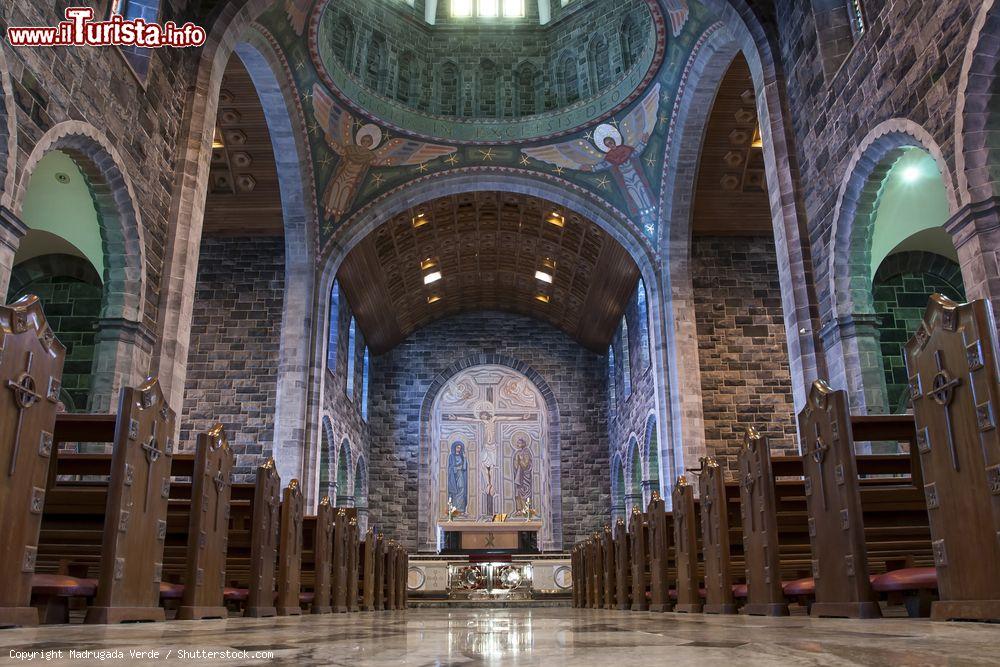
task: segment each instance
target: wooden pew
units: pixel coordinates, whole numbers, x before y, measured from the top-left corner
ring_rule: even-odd
[[[699,477],[700,510],[705,579],[706,602],[703,612],[713,614],[736,614],[737,610],[733,594],[730,558],[729,526],[726,502],[726,490],[722,471],[715,458],[707,457],[702,460],[702,466]]]
[[[1000,621],[1000,464],[1000,434],[997,423],[1000,407],[996,324],[989,301],[977,301],[961,305],[935,293],[931,298],[922,323],[906,347],[905,355],[918,437],[917,449],[922,466],[940,599],[931,605],[931,619]]]
[[[592,535],[590,543],[590,553],[589,557],[591,573],[591,578],[593,582],[593,586],[591,604],[591,608],[596,609],[602,608],[604,604],[604,593],[603,552],[600,534],[596,532]]]
[[[249,591],[244,615],[250,617],[268,617],[277,615],[275,604],[275,568],[277,552],[280,518],[280,479],[273,459],[269,459],[264,465],[258,468],[255,487],[253,521],[251,536],[251,549]]]
[[[310,613],[317,614],[327,614],[333,611],[333,594],[335,529],[335,512],[329,497],[324,497],[319,504],[314,523],[313,537],[313,600]]]
[[[349,610],[348,605],[349,597],[348,593],[349,549],[350,539],[348,535],[348,522],[347,514],[344,508],[339,508],[335,516],[333,554],[333,610],[337,613],[345,613]]]
[[[301,587],[302,531],[304,511],[304,500],[297,479],[293,479],[284,490],[280,516],[280,527],[278,573],[278,603],[276,609],[277,614],[282,616],[301,615],[300,597]]]
[[[806,477],[805,491],[809,513],[809,530],[812,547],[812,576],[814,580],[816,600],[809,614],[816,616],[842,616],[858,618],[872,618],[882,616],[870,581],[861,502],[846,392],[834,390],[822,380],[816,380],[812,385],[805,408],[799,413],[799,432],[802,439],[803,466]]]
[[[672,606],[669,595],[669,582],[668,567],[670,543],[670,534],[668,518],[665,509],[665,504],[657,491],[652,491],[651,498],[644,520],[647,527],[646,533],[648,538],[647,551],[649,578],[649,589],[650,595],[649,610],[655,612],[671,612]]]
[[[602,562],[600,564],[601,570],[604,577],[603,586],[604,595],[603,606],[607,609],[614,609],[616,605],[615,596],[617,591],[617,587],[615,573],[615,552],[612,534],[610,526],[606,525],[600,535],[601,543]]]
[[[354,612],[359,611],[360,590],[359,592],[362,565],[359,550],[361,546],[357,517],[353,515],[348,522],[348,573],[347,584],[348,610]]]
[[[222,425],[216,425],[209,432],[198,434],[193,475],[191,510],[189,520],[185,585],[182,602],[177,612],[177,619],[227,618],[228,614],[223,599],[226,580],[226,559],[233,470],[235,466],[235,455],[230,447]]]
[[[744,610],[748,615],[788,616],[789,611],[782,587],[778,540],[778,530],[771,458],[768,441],[751,426],[747,429],[739,455],[740,485],[743,543],[747,599]]]
[[[648,570],[649,564],[648,531],[643,515],[638,507],[634,505],[628,527],[631,556],[630,560],[632,568],[631,575],[632,590],[631,595],[631,611],[649,611],[649,602],[647,596],[647,589],[650,579]]]
[[[702,607],[697,578],[697,568],[698,556],[696,514],[692,487],[684,476],[679,476],[672,493],[674,526],[676,538],[675,545],[677,603],[674,608],[677,612],[688,613],[698,613],[702,611]]]
[[[0,529],[4,536],[0,549],[0,626],[38,625],[38,611],[30,605],[34,572],[46,489],[47,471],[53,445],[52,439],[66,349],[55,337],[45,318],[38,297],[26,296],[10,306],[0,306],[0,422],[0,461],[5,470],[0,485]]]
[[[623,517],[618,517],[615,526],[616,608],[620,610],[629,610],[631,606],[631,577],[632,573],[630,537]]]
[[[366,531],[364,539],[360,546],[359,565],[359,576],[363,577],[361,584],[361,611],[374,611],[376,590],[375,581],[376,574],[377,536],[370,526]]]

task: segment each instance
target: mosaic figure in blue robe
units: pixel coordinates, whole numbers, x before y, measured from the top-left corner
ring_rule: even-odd
[[[467,510],[468,500],[468,464],[465,454],[465,446],[463,442],[457,441],[452,444],[448,462],[448,494],[454,507],[464,514]]]

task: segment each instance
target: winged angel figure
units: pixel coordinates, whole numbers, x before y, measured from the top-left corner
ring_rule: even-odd
[[[690,12],[688,4],[688,0],[667,0],[665,2],[672,29],[673,35],[675,37],[679,36],[689,18]]]
[[[589,172],[611,170],[617,184],[625,195],[631,214],[639,219],[648,233],[655,228],[654,214],[655,206],[652,189],[640,163],[640,157],[648,142],[656,123],[659,107],[660,84],[656,84],[642,101],[620,122],[599,125],[586,137],[546,146],[522,149],[523,153],[531,158],[563,168]]]
[[[305,27],[309,14],[309,10],[314,0],[285,0],[284,4],[286,13],[290,24],[296,35],[301,36]]]
[[[327,144],[340,158],[335,171],[328,184],[323,199],[326,214],[334,223],[347,211],[354,200],[365,177],[371,167],[404,166],[415,166],[455,152],[457,148],[399,138],[391,138],[383,144],[383,133],[381,128],[372,123],[362,124],[355,134],[356,121],[353,116],[338,105],[334,101],[320,84],[315,84],[313,90],[313,111],[316,120],[323,131]]]

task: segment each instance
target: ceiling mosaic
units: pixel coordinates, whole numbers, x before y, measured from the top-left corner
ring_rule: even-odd
[[[610,8],[611,2],[581,0],[581,10],[559,19],[552,26],[508,29],[510,35],[543,31],[568,35],[535,58],[516,62],[501,49],[475,48],[485,33],[479,29],[448,28],[445,43],[461,38],[471,46],[451,49],[442,62],[429,38],[404,45],[388,26],[392,0],[284,0],[260,19],[262,32],[282,49],[299,93],[313,155],[323,245],[345,221],[367,205],[415,180],[450,173],[496,169],[541,178],[565,187],[582,188],[618,209],[655,245],[659,233],[658,212],[663,157],[677,94],[687,75],[686,65],[717,19],[707,8],[687,0],[614,0],[615,12],[595,13],[588,25],[587,11]],[[531,63],[538,79],[518,93],[518,68]],[[339,23],[352,29],[350,39],[332,39]],[[365,7],[352,14],[343,9],[354,2]],[[442,27],[422,25],[419,30],[436,31]],[[457,70],[457,81],[452,79],[451,65]],[[406,28],[416,32],[416,21]],[[408,70],[411,56],[417,64]]]

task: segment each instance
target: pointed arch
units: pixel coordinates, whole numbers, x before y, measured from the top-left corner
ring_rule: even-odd
[[[612,85],[613,80],[610,54],[605,37],[600,34],[595,34],[591,40],[588,49],[588,59],[590,95],[595,96]]]
[[[483,58],[480,62],[477,80],[477,92],[478,118],[495,118],[500,115],[499,84],[499,79],[495,62],[488,58]]]
[[[355,397],[355,370],[357,354],[357,327],[356,318],[352,315],[349,326],[348,335],[348,340],[346,384],[346,395],[353,401]]]
[[[563,103],[567,105],[575,103],[580,100],[579,79],[579,74],[576,60],[572,53],[567,52],[560,60],[558,74]]]
[[[351,476],[351,472],[353,468],[351,454],[351,448],[349,440],[345,437],[341,442],[337,455],[336,478],[336,485],[335,489],[336,501],[336,506],[341,507],[350,507],[354,505],[354,499]]]
[[[334,37],[331,42],[333,49],[333,56],[348,72],[355,72],[355,62],[356,32],[353,24],[351,20],[347,15],[341,14],[338,19],[334,31]]]
[[[443,115],[458,116],[461,110],[460,97],[460,78],[458,65],[452,61],[447,61],[440,65],[438,87],[438,99],[439,113]]]
[[[328,327],[327,346],[327,368],[332,374],[336,375],[337,370],[338,352],[340,328],[340,294],[339,281],[335,280],[330,291]]]
[[[328,415],[324,415],[322,419],[319,476],[319,498],[328,497],[333,500],[336,496],[337,481],[334,476],[335,454],[333,447],[335,441],[331,419]]]
[[[533,115],[541,111],[540,94],[540,78],[538,69],[532,62],[524,61],[517,68],[517,81],[515,89],[515,115],[520,117]]]

